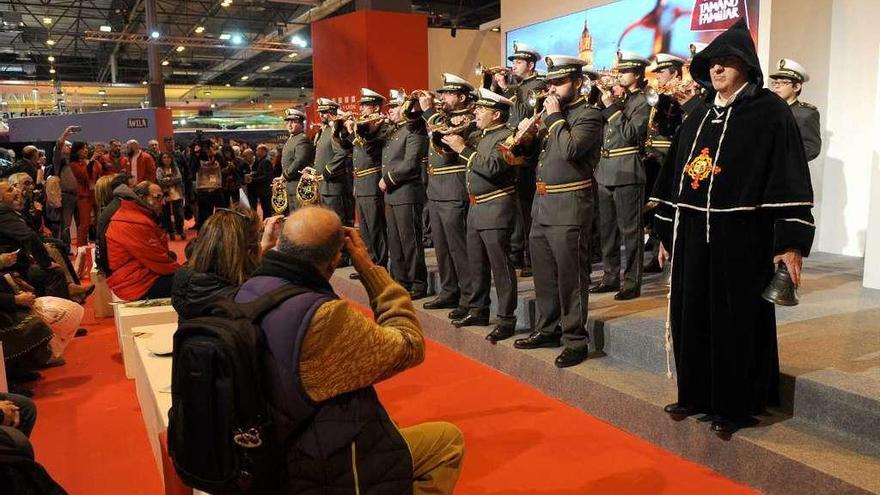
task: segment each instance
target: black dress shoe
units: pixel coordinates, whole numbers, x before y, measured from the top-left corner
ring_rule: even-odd
[[[521,268],[519,276],[523,278],[531,277],[533,276],[533,272],[531,267],[529,266],[528,266]]]
[[[561,339],[559,335],[548,335],[544,334],[539,331],[535,331],[525,338],[516,340],[514,343],[514,347],[518,349],[554,348],[561,346]]]
[[[349,279],[356,280],[360,279],[361,277],[359,273],[355,272],[349,274]]]
[[[619,291],[619,286],[612,286],[603,283],[592,287],[589,290],[590,293],[607,293]]]
[[[753,426],[758,424],[758,420],[754,418],[734,419],[719,417],[712,421],[710,429],[714,433],[721,439],[726,441],[731,439],[732,435],[740,429],[746,427]]]
[[[625,300],[629,300],[634,299],[640,297],[640,289],[624,289],[615,294],[614,299],[620,301]]]
[[[451,320],[458,320],[463,318],[468,315],[468,308],[458,307],[448,313],[447,317]]]
[[[487,326],[489,323],[489,317],[482,317],[471,314],[469,314],[464,317],[460,319],[454,320],[452,323],[454,327],[459,328],[467,326]]]
[[[655,256],[649,263],[644,266],[643,271],[645,273],[659,273],[663,271],[659,263],[659,261]]]
[[[515,332],[515,324],[498,324],[485,338],[493,344],[495,344],[499,341],[507,339],[513,336]]]
[[[88,335],[88,330],[84,328],[80,328],[75,331],[74,337],[82,337]]]
[[[669,404],[664,407],[664,411],[675,421],[681,421],[692,415],[696,414],[697,412],[687,407],[683,406],[676,402]]]
[[[409,294],[412,300],[418,300],[427,297],[427,292],[425,291],[409,291]]]
[[[438,297],[428,302],[424,303],[423,308],[428,310],[439,309],[452,309],[458,307],[458,296],[454,299],[450,298],[442,298]]]
[[[573,349],[565,348],[562,352],[554,361],[555,365],[560,368],[564,368],[574,366],[586,360],[588,356],[588,348],[586,347],[580,349]]]

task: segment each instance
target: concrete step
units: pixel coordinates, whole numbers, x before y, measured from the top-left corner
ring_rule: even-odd
[[[484,340],[489,328],[477,327],[454,329],[445,317],[446,310],[428,311],[419,309],[419,316],[428,337],[514,377],[614,425],[743,483],[771,493],[802,494],[808,486],[810,493],[847,494],[880,493],[880,448],[870,440],[870,433],[861,437],[853,433],[877,426],[876,421],[845,432],[824,425],[839,420],[859,407],[869,409],[872,403],[860,402],[858,397],[838,402],[837,392],[843,385],[830,390],[820,387],[833,385],[833,377],[812,376],[810,382],[792,383],[799,395],[796,418],[782,410],[762,418],[760,426],[740,431],[728,442],[723,442],[710,432],[707,424],[691,419],[675,423],[662,412],[662,406],[675,400],[674,381],[666,378],[662,342],[662,316],[664,312],[662,295],[619,304],[611,294],[591,297],[591,312],[595,318],[591,325],[595,343],[601,345],[583,365],[561,370],[552,365],[558,349],[523,351],[512,348],[513,338],[493,346]],[[344,269],[332,279],[338,294],[365,304],[367,296],[359,283],[349,280]],[[528,282],[522,281],[521,310],[531,316]],[[643,325],[635,325],[639,312],[649,315]],[[839,404],[852,404],[851,408],[838,413]],[[811,406],[809,401],[819,401],[820,407]],[[855,416],[863,421],[871,416]]]

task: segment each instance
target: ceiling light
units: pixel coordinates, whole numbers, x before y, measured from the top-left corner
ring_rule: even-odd
[[[232,4],[232,0],[224,0],[221,2],[221,6],[223,7],[227,7],[231,5]]]
[[[51,74],[55,74],[56,72],[55,68],[50,68],[49,73]]]
[[[197,26],[195,29],[195,33],[200,34],[204,32],[205,31],[205,27],[203,26]]]
[[[249,76],[248,75],[244,75],[242,76],[241,76],[240,80],[245,81],[249,79]]]
[[[55,45],[56,41],[52,39],[47,39],[46,44],[47,42],[47,45],[51,46]]]
[[[110,32],[112,31],[112,27],[111,26],[103,25],[99,27],[99,30],[102,32]]]
[[[268,71],[271,67],[268,65],[266,65],[262,67],[261,70],[266,71]]]
[[[210,91],[205,91],[204,94],[204,96],[211,96],[212,94],[212,92]]]
[[[103,107],[108,107],[109,105],[109,103],[105,101],[106,102],[102,102],[101,105]]]
[[[151,37],[154,39],[158,39],[160,37],[160,33],[157,31],[152,31],[151,33]]]
[[[170,64],[169,60],[165,59],[167,60],[163,60],[161,63],[162,66],[168,66]]]
[[[0,101],[0,105],[5,106],[9,105],[8,104],[8,102],[4,100],[5,101]]]
[[[268,103],[268,109],[272,109],[273,107],[274,106],[270,103],[269,105]]]
[[[216,109],[216,105],[215,103],[211,103],[210,106],[210,108],[214,109],[215,107]]]
[[[42,21],[44,23],[42,24],[48,25],[52,24],[53,21],[52,18],[48,17],[44,17]]]
[[[55,61],[55,57],[50,55],[47,59],[49,62],[53,62]]]
[[[99,89],[98,92],[99,95],[106,95],[107,93],[105,89]]]
[[[492,27],[491,31],[496,32],[500,32],[500,27],[497,27],[497,26],[493,28]]]
[[[231,43],[235,44],[237,45],[242,43],[243,41],[242,35],[236,34],[231,37]]]
[[[288,55],[288,58],[295,58],[297,55],[297,53],[295,52],[293,52]]]
[[[181,119],[180,120],[180,125],[186,125],[187,123],[187,119],[183,118]]]
[[[182,45],[180,45],[176,47],[176,51],[179,53],[184,51],[185,49],[186,48]]]
[[[143,82],[142,80],[142,85],[147,85],[148,83],[148,81],[144,80]]]
[[[305,47],[308,45],[305,39],[298,35],[297,35],[293,37],[292,36],[291,43],[293,44],[301,47]]]
[[[225,86],[226,87],[231,87],[231,84],[230,83],[226,83]]]
[[[229,40],[231,37],[232,36],[228,33],[221,33],[219,37],[220,40]]]

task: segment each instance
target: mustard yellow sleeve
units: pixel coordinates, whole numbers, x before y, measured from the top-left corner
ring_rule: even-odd
[[[422,329],[407,291],[392,280],[383,268],[376,266],[361,274],[361,279],[367,291],[375,318],[375,322],[356,309],[349,301],[335,300],[324,303],[316,311],[304,338],[300,361],[300,374],[306,392],[314,401],[322,401],[376,383],[421,363],[425,355],[425,344]]]

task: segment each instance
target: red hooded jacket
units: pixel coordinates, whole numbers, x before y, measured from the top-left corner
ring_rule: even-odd
[[[113,273],[106,279],[109,287],[117,297],[127,301],[138,300],[148,291],[160,276],[172,274],[181,266],[168,255],[168,238],[149,210],[130,200],[122,200],[120,208],[111,219],[105,235],[106,239],[108,264]]]

